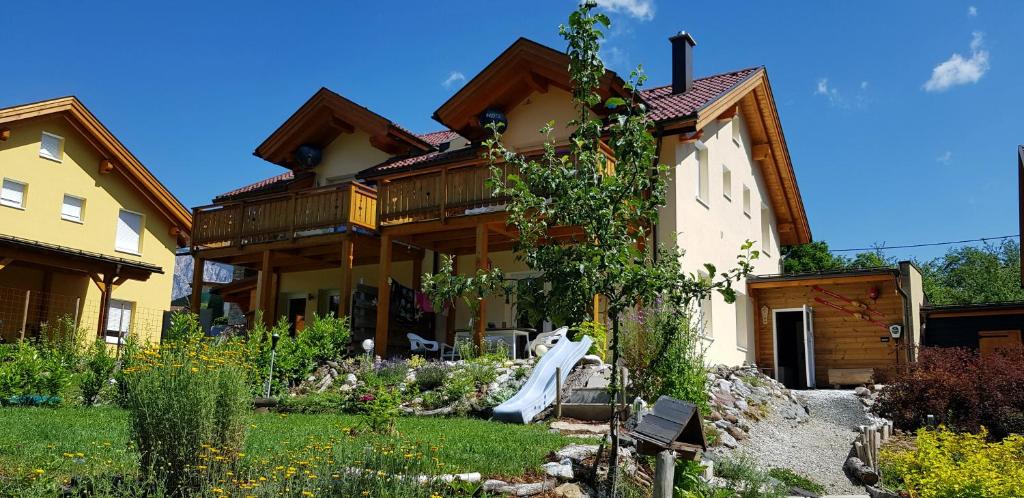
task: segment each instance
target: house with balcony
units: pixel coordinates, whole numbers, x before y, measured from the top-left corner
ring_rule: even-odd
[[[120,344],[128,334],[144,341],[160,341],[164,312],[170,308],[175,249],[186,244],[191,230],[191,214],[176,198],[76,97],[65,97],[0,109],[0,308],[0,342],[39,336],[45,325],[65,316],[111,344]]]
[[[192,253],[198,268],[206,260],[246,267],[252,276],[224,287],[225,299],[243,303],[269,323],[285,317],[296,331],[310,314],[331,312],[351,317],[356,339],[374,338],[378,355],[408,348],[407,331],[450,342],[469,321],[468,309],[439,310],[433,318],[415,294],[424,271],[436,269],[441,255],[451,255],[460,274],[496,264],[513,280],[530,278],[526,267],[512,252],[514,238],[505,225],[504,201],[488,188],[489,167],[481,143],[489,134],[483,123],[497,113],[508,123],[502,137],[505,145],[525,154],[541,150],[545,137],[537,131],[554,119],[554,140],[565,143],[572,132],[564,125],[574,117],[566,54],[521,37],[432,113],[444,129],[419,135],[330,90],[321,89],[254,150],[256,155],[285,169],[284,173],[218,196],[211,205],[195,208]],[[658,243],[677,244],[686,251],[682,263],[686,271],[698,272],[706,261],[724,269],[731,266],[742,242],[754,239],[763,254],[755,263],[759,273],[777,273],[780,246],[810,242],[810,230],[765,67],[755,67],[702,77],[693,76],[694,38],[683,32],[671,38],[672,83],[639,91],[638,97],[648,105],[661,162],[671,166],[669,199],[656,230]],[[700,304],[711,361],[731,364],[754,359],[753,304],[742,292],[735,307],[716,296]],[[481,329],[537,329],[537,324],[524,323],[512,299],[498,297],[484,300],[476,326]],[[600,88],[603,97],[626,96],[629,91],[620,76],[607,70]],[[572,228],[556,229],[551,236],[571,237]],[[607,111],[595,107],[596,117]]]

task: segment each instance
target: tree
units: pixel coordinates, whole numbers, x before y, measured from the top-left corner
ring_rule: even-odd
[[[552,136],[553,122],[541,130],[547,137],[543,153],[539,158],[528,158],[504,147],[499,126],[492,125],[494,136],[485,142],[492,167],[491,185],[499,196],[507,196],[507,223],[518,235],[515,244],[516,253],[550,289],[546,295],[556,309],[589,309],[586,305],[597,295],[605,301],[611,326],[612,365],[619,363],[619,317],[625,309],[668,299],[686,306],[717,290],[731,303],[735,298],[732,282],[750,273],[750,260],[758,256],[748,241],[743,247],[735,268],[719,273],[713,265],[704,265],[712,280],[681,272],[679,249],[652,246],[652,231],[658,219],[658,210],[666,205],[666,166],[658,164],[651,123],[643,104],[634,98],[645,78],[639,69],[631,74],[626,97],[612,97],[603,102],[597,90],[607,71],[598,54],[604,30],[611,25],[607,15],[593,13],[594,3],[586,2],[570,15],[568,25],[560,26],[560,34],[567,42],[575,119],[566,124],[573,131],[568,144],[556,144]],[[611,423],[612,445],[609,474],[613,491],[617,472],[619,415],[614,416]],[[613,368],[610,388],[613,411],[617,394],[622,388],[617,368]],[[551,230],[555,227],[575,229],[571,237],[559,237]],[[601,151],[602,140],[611,150],[615,164]],[[519,173],[504,175],[498,165],[503,163]],[[603,121],[594,111],[603,105],[609,114]]]
[[[1024,300],[1024,291],[1021,287],[1020,260],[1020,247],[1018,241],[1007,239],[998,244],[987,242],[980,247],[966,246],[950,248],[945,255],[923,263],[917,263],[922,271],[925,294],[931,304],[964,304]]]
[[[782,249],[784,273],[789,274],[856,269],[894,267],[896,262],[890,258],[885,258],[881,247],[871,251],[857,253],[852,259],[842,255],[833,254],[826,241],[818,241],[795,246],[787,246]]]

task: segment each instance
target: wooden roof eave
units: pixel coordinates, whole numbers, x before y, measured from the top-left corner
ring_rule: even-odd
[[[71,96],[14,107],[0,109],[0,124],[15,123],[42,118],[63,113],[66,120],[97,150],[107,159],[112,159],[115,164],[114,170],[120,174],[140,193],[159,210],[186,239],[191,233],[192,222],[191,213],[88,109],[76,98]]]

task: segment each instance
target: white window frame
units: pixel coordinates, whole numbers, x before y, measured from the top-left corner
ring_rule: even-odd
[[[698,308],[700,316],[700,324],[702,327],[698,334],[704,339],[713,342],[714,338],[713,313],[713,294],[709,293],[706,297],[701,299],[698,304]],[[710,274],[702,270],[697,271],[698,278],[710,281],[712,277]]]
[[[742,136],[741,131],[740,115],[738,112],[731,121],[731,133],[733,142],[738,146],[742,145],[741,140]]]
[[[86,199],[83,197],[65,193],[63,196],[61,203],[61,219],[70,222],[80,224],[84,224],[84,214],[86,203]],[[69,216],[64,213],[64,208],[67,198],[78,199],[81,203],[79,210],[79,216],[77,219]]]
[[[28,193],[28,183],[5,177],[0,180],[0,205],[16,209],[22,210],[26,209]],[[4,198],[2,193],[5,185],[8,183],[16,184],[21,186],[21,201],[19,205],[10,200]]]
[[[108,305],[106,320],[107,322],[104,327],[104,340],[109,344],[123,344],[125,338],[131,333],[132,328],[132,322],[135,317],[135,303],[130,301],[115,299],[110,299]],[[119,325],[114,329],[110,329],[110,320],[114,315],[112,311],[118,311]],[[127,324],[124,320],[124,312],[128,313]],[[119,333],[118,337],[109,334],[111,331]]]
[[[710,160],[708,147],[700,140],[694,142],[695,154],[697,161],[697,177],[695,197],[697,201],[706,207],[710,209],[710,177],[709,164]]]
[[[723,196],[728,202],[732,202],[732,178],[731,171],[726,165],[722,165],[722,170]]]
[[[742,352],[747,352],[749,349],[749,334],[751,321],[749,317],[750,311],[748,308],[750,301],[748,296],[741,292],[737,292],[734,304],[736,312],[736,349]]]
[[[114,251],[129,254],[137,256],[141,256],[145,229],[145,215],[141,213],[122,208],[118,210],[117,227],[120,227],[120,217],[122,212],[138,215],[140,219],[140,227],[138,235],[137,247],[134,251],[124,248],[118,247],[118,237],[119,229],[115,229],[115,236]]]
[[[766,203],[762,203],[761,208],[761,252],[766,255],[770,256],[772,252],[772,233],[770,219],[771,218],[769,209]]]
[[[39,157],[56,162],[61,163],[63,162],[65,139],[64,137],[49,132],[43,131],[41,137],[39,151]],[[43,146],[43,142],[47,137],[58,140],[58,155],[55,157],[47,153],[45,148]]]
[[[747,218],[751,218],[751,192],[750,187],[743,183],[742,190],[743,213]]]

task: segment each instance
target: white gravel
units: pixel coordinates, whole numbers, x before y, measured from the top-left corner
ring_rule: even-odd
[[[740,450],[755,458],[763,468],[784,467],[811,478],[825,486],[828,494],[863,494],[864,488],[851,482],[842,469],[858,430],[858,426],[870,424],[872,420],[865,414],[861,403],[852,390],[809,390],[793,392],[807,407],[810,413],[810,419],[799,424],[794,420],[787,420],[777,411],[753,426],[748,439],[741,442]]]

